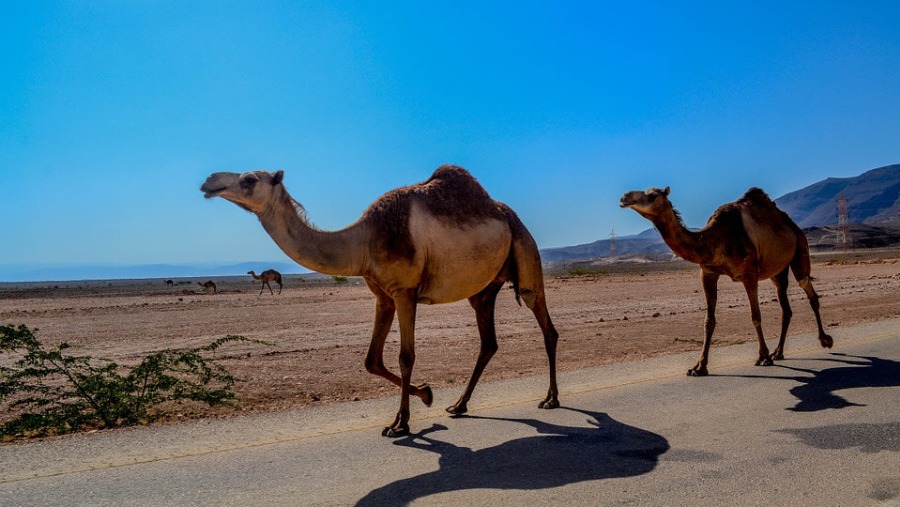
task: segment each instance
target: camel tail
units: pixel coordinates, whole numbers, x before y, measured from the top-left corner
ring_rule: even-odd
[[[538,297],[544,293],[543,276],[539,251],[535,240],[516,214],[510,209],[504,205],[504,209],[512,234],[510,273],[510,279],[514,289],[516,300],[520,305],[524,302],[526,307],[533,309]]]

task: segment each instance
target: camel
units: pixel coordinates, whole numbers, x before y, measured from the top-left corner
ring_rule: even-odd
[[[792,315],[787,294],[789,269],[809,299],[818,327],[818,339],[823,347],[831,348],[834,340],[824,331],[820,315],[818,296],[812,284],[808,242],[802,230],[759,188],[751,188],[739,200],[720,206],[703,229],[695,232],[687,229],[668,198],[670,188],[627,192],[620,200],[621,207],[630,207],[653,223],[674,253],[688,261],[700,265],[703,288],[707,303],[707,314],[705,324],[705,337],[698,362],[686,373],[691,376],[708,376],[708,356],[711,340],[716,323],[717,281],[722,274],[743,284],[749,298],[752,322],[755,328],[759,344],[758,366],[771,366],[774,360],[783,360],[785,339]],[[758,281],[772,279],[782,311],[781,333],[775,350],[770,354],[763,335],[758,297]]]
[[[263,290],[267,285],[270,290],[270,294],[275,295],[271,287],[270,282],[273,281],[279,284],[279,294],[281,294],[283,286],[282,285],[282,275],[277,271],[273,269],[263,271],[260,275],[255,275],[255,271],[251,270],[247,274],[251,275],[255,280],[260,280],[262,285],[261,288],[260,295],[262,294]]]
[[[468,402],[485,367],[498,349],[494,321],[495,299],[506,281],[511,282],[518,302],[524,301],[536,318],[542,332],[549,365],[550,383],[546,397],[537,405],[548,410],[559,406],[555,359],[558,336],[547,309],[540,258],[535,241],[513,210],[504,204],[493,200],[479,183],[463,168],[446,164],[438,168],[427,181],[388,192],[373,203],[354,224],[338,231],[322,231],[309,224],[304,208],[290,196],[283,184],[283,172],[213,173],[200,188],[206,198],[221,197],[256,215],[272,239],[289,257],[308,269],[335,276],[361,276],[375,297],[375,320],[365,363],[367,371],[400,386],[400,407],[394,420],[381,432],[387,438],[409,434],[409,395],[417,396],[429,407],[433,400],[432,390],[427,384],[411,385],[415,354],[415,322],[417,305],[448,303],[467,299],[475,312],[481,345],[475,367],[463,394],[447,411],[453,415],[466,414]],[[396,312],[400,330],[399,377],[384,366],[383,349]]]
[[[174,285],[174,281],[172,280],[166,280],[165,283],[166,286],[169,287],[173,287]]]
[[[211,281],[209,281],[202,283],[198,282],[198,284],[202,287],[204,292],[208,292],[209,289],[212,289],[216,294],[217,292],[217,288],[215,283]]]

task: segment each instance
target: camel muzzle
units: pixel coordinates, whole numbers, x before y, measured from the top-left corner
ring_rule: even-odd
[[[213,177],[211,177],[200,187],[200,191],[204,193],[204,197],[208,199],[217,196],[221,192],[227,188],[227,187],[213,181]]]

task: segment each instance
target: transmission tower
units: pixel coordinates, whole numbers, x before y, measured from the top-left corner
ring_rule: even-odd
[[[838,225],[837,238],[837,246],[841,251],[846,252],[852,248],[852,240],[849,228],[849,208],[846,196],[842,192],[836,197]]]
[[[616,234],[614,230],[612,230],[609,237],[610,238],[609,242],[610,252],[609,256],[611,257],[615,257],[616,255]]]

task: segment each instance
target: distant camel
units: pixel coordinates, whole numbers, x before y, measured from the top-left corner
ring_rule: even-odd
[[[166,280],[165,283],[165,285],[169,287],[173,287],[174,285],[174,284],[173,280]]]
[[[533,313],[543,333],[550,374],[550,387],[538,408],[550,409],[559,407],[555,362],[558,334],[547,310],[540,257],[536,242],[515,213],[506,205],[494,200],[465,169],[444,164],[424,182],[388,192],[372,204],[357,222],[339,231],[323,231],[310,226],[302,206],[290,196],[282,183],[283,172],[215,173],[200,187],[206,198],[221,197],[257,215],[264,228],[285,253],[301,265],[324,274],[362,276],[376,299],[375,323],[365,364],[367,370],[400,386],[401,401],[397,415],[381,435],[393,437],[409,434],[409,396],[418,396],[427,406],[433,402],[433,391],[427,384],[413,385],[411,381],[415,356],[415,325],[417,305],[447,303],[467,299],[474,310],[482,344],[473,373],[461,398],[446,411],[462,415],[486,365],[497,350],[494,313],[496,298],[505,282],[511,282],[516,294]],[[400,327],[400,377],[388,370],[383,363],[383,349],[396,312]]]
[[[625,194],[620,201],[621,207],[630,207],[652,222],[673,252],[687,261],[701,265],[702,283],[707,302],[707,314],[703,347],[698,363],[687,372],[692,376],[707,376],[708,353],[716,322],[717,282],[720,275],[728,275],[732,280],[742,282],[749,297],[752,321],[759,341],[759,353],[756,365],[768,366],[783,358],[785,339],[792,314],[787,294],[788,272],[792,272],[809,299],[818,327],[818,339],[823,347],[831,348],[834,340],[824,331],[819,311],[819,300],[811,281],[808,242],[802,230],[759,188],[751,188],[738,201],[720,206],[703,229],[695,232],[688,230],[668,199],[670,189],[651,188],[646,191],[632,191]],[[778,345],[770,356],[763,334],[758,296],[758,281],[771,278],[777,290],[777,295],[782,311],[782,326]]]
[[[213,293],[217,293],[217,289],[216,284],[212,281],[208,281],[204,283],[202,283],[198,282],[198,286],[199,285],[203,288],[204,292],[208,292],[210,288],[215,292]]]
[[[256,275],[254,270],[247,272],[256,280],[261,280],[261,288],[260,295],[262,294],[263,290],[267,285],[270,290],[270,294],[275,295],[271,287],[270,282],[273,281],[279,284],[279,295],[282,291],[282,275],[277,271],[273,269],[264,270],[260,275]]]

